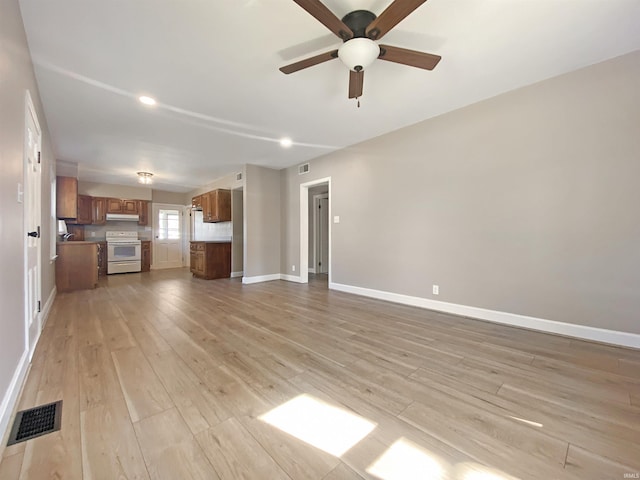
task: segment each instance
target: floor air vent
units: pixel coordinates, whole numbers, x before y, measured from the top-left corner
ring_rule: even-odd
[[[24,410],[17,413],[12,430],[9,437],[8,446],[56,431],[60,429],[62,405],[62,400],[30,409]]]

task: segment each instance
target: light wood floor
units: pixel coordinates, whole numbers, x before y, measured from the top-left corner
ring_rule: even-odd
[[[0,479],[122,479],[126,478],[205,479],[356,479],[365,478],[554,479],[620,479],[640,472],[640,352],[507,327],[328,291],[324,280],[314,279],[308,286],[279,281],[242,287],[239,280],[194,281],[185,269],[108,277],[97,290],[58,295],[39,344],[19,403],[21,409],[60,399],[64,401],[61,431],[7,448],[0,464]],[[376,426],[340,456],[331,455],[263,421],[260,416],[299,397],[313,400],[304,404],[336,407]],[[332,446],[347,438],[323,414],[341,410],[322,408],[295,418],[311,442],[325,426]]]

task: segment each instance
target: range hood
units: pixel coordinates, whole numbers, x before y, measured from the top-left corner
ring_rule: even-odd
[[[109,221],[126,221],[139,222],[139,215],[135,214],[121,214],[107,213],[106,216],[106,220]]]

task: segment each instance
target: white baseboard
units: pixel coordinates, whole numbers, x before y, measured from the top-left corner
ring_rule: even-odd
[[[45,304],[41,314],[42,319],[41,321],[42,329],[45,326],[52,307],[54,301],[57,294],[57,288],[58,287],[54,286]]]
[[[33,348],[30,352],[25,349],[19,361],[11,381],[0,406],[0,442],[0,459],[2,455],[6,442],[6,438],[8,434],[8,428],[15,409],[18,398],[22,390],[29,368],[30,362],[40,337],[40,332]],[[54,301],[57,294],[57,288],[54,286],[41,312],[41,324],[43,329],[46,323]]]
[[[242,276],[242,284],[251,284],[264,282],[268,281],[279,280],[281,279],[281,274],[272,274],[259,276],[247,277]]]
[[[631,333],[573,324],[510,313],[450,303],[423,298],[336,283],[330,283],[329,288],[335,290],[412,306],[454,314],[467,317],[535,330],[588,340],[640,349],[640,335]]]
[[[301,277],[299,276],[290,275],[286,274],[281,274],[280,276],[282,281],[283,280],[298,283],[302,283]]]
[[[250,284],[263,282],[277,280],[281,280],[293,282],[298,283],[303,283],[300,277],[292,275],[284,274],[271,274],[269,275],[258,276],[250,277],[243,277],[242,284]]]
[[[239,271],[237,272],[231,272],[230,278],[235,278],[244,276],[243,275],[243,271]]]
[[[308,272],[311,273],[315,274],[316,272],[315,268],[308,268]]]
[[[2,443],[0,446],[0,459],[5,446],[11,419],[15,408],[16,403],[23,386],[29,366],[29,352],[25,349],[19,361],[16,369],[0,406],[0,440]]]

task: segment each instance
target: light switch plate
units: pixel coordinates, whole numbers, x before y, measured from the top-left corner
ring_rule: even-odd
[[[340,222],[340,217],[335,215],[333,220],[334,224],[339,224]]]

